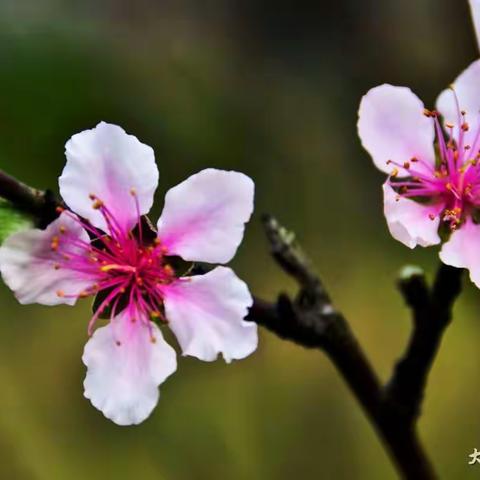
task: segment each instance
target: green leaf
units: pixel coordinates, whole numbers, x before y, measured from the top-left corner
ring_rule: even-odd
[[[33,218],[29,215],[16,209],[13,205],[4,199],[0,199],[0,245],[9,236],[14,233],[34,227],[34,223]]]

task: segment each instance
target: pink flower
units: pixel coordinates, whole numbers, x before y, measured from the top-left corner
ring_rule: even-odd
[[[203,275],[179,277],[169,263],[171,256],[179,256],[185,260],[224,264],[232,259],[243,237],[244,225],[250,218],[253,208],[254,185],[250,178],[238,172],[207,169],[192,176],[167,192],[156,238],[150,239],[140,217],[147,213],[152,205],[158,177],[153,150],[117,126],[101,122],[96,128],[74,135],[66,144],[67,163],[59,181],[61,195],[71,210],[66,210],[45,230],[30,230],[11,235],[0,249],[0,269],[4,279],[21,303],[63,304],[73,305],[78,298],[100,294],[101,302],[89,325],[90,334],[100,314],[109,312],[110,323],[95,330],[85,347],[83,361],[87,367],[84,395],[107,417],[120,425],[138,424],[148,417],[159,399],[158,386],[176,370],[176,354],[163,338],[157,323],[167,322],[177,338],[183,354],[212,362],[220,352],[227,362],[246,357],[257,348],[257,325],[243,320],[252,301],[247,285],[229,268],[220,266]]]
[[[480,59],[470,65],[455,81],[451,88],[441,93],[437,100],[437,111],[426,110],[422,102],[410,89],[386,84],[371,89],[362,99],[359,110],[358,131],[363,145],[372,157],[374,165],[390,175],[383,186],[384,198],[384,212],[390,232],[394,238],[411,248],[419,245],[425,247],[441,243],[439,230],[443,224],[449,237],[442,246],[440,257],[444,263],[469,270],[472,281],[480,288],[480,226],[477,221],[480,210]],[[480,1],[472,0],[471,7],[476,25],[480,28]]]

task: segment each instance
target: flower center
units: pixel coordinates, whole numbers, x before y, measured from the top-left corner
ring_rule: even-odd
[[[60,226],[58,232],[51,238],[51,248],[57,255],[57,260],[54,264],[54,269],[66,269],[75,271],[80,276],[94,279],[91,286],[80,292],[56,292],[60,297],[79,298],[96,295],[95,312],[89,324],[89,331],[91,335],[96,320],[107,313],[112,320],[122,310],[127,309],[128,316],[133,323],[139,319],[151,329],[150,320],[166,321],[163,314],[163,300],[161,287],[167,285],[176,279],[174,270],[167,262],[165,256],[166,250],[158,239],[150,241],[144,238],[143,223],[135,191],[130,191],[137,207],[137,227],[132,231],[125,231],[105,204],[97,197],[91,194],[94,209],[99,210],[108,226],[109,232],[105,233],[67,210],[60,209],[89,233],[90,241],[84,240],[70,234],[66,226]]]
[[[445,136],[440,125],[438,112],[426,110],[423,113],[434,121],[438,154],[435,167],[422,159],[412,158],[402,165],[390,160],[386,163],[395,165],[388,180],[391,187],[398,193],[399,197],[409,198],[424,203],[435,203],[442,202],[445,206],[440,214],[441,220],[449,224],[450,228],[454,231],[464,220],[465,216],[472,213],[474,209],[480,208],[480,157],[479,148],[480,126],[476,131],[472,144],[466,144],[465,139],[465,133],[469,131],[469,126],[466,120],[466,112],[460,110],[456,99],[458,118],[456,132],[454,124],[446,123],[447,136]],[[436,219],[436,214],[429,214],[432,220]],[[401,171],[403,178],[397,178]]]

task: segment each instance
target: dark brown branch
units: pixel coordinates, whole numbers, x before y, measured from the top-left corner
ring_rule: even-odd
[[[57,217],[56,208],[59,203],[50,191],[41,191],[30,187],[22,183],[0,170],[0,197],[8,201],[18,209],[33,216],[38,226],[44,227]]]
[[[441,264],[438,270],[433,287],[429,288],[422,271],[408,267],[403,273],[399,281],[399,287],[407,304],[412,309],[413,327],[411,335],[406,351],[397,364],[391,379],[385,388],[385,401],[389,403],[391,408],[407,423],[413,424],[419,415],[429,372],[431,368],[445,330],[450,323],[453,304],[460,292],[463,270]]]
[[[273,256],[285,272],[297,280],[300,288],[298,295],[293,301],[285,294],[281,294],[276,302],[272,303],[256,298],[247,318],[265,327],[282,338],[293,341],[305,347],[321,349],[327,354],[372,422],[402,476],[414,479],[431,479],[436,477],[417,435],[416,423],[426,381],[443,332],[451,317],[451,307],[460,290],[461,271],[445,266],[440,267],[433,288],[429,288],[422,273],[417,270],[407,270],[400,285],[405,298],[414,313],[414,329],[411,343],[387,387],[383,388],[343,315],[334,307],[324,286],[308,259],[296,242],[293,235],[281,226],[274,218],[265,216],[264,225]]]

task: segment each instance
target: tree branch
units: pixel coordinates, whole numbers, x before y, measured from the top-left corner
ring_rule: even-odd
[[[37,226],[44,228],[59,215],[56,212],[56,207],[61,204],[49,190],[45,191],[41,191],[28,186],[19,181],[13,177],[0,170],[0,197],[8,201],[18,209],[30,215],[35,219]]]
[[[265,327],[282,338],[289,340],[308,348],[316,348],[325,352],[337,369],[373,424],[402,477],[410,479],[432,479],[436,476],[417,436],[416,425],[427,377],[444,331],[450,320],[452,305],[460,290],[461,270],[442,265],[439,269],[433,288],[429,288],[422,272],[417,269],[405,270],[399,285],[407,303],[413,311],[414,327],[410,343],[404,356],[398,364],[392,379],[384,389],[343,315],[334,307],[322,282],[292,234],[270,216],[264,216],[263,223],[273,257],[286,273],[296,279],[300,287],[298,295],[293,301],[285,294],[281,294],[275,304],[256,298],[247,319]]]
[[[423,272],[419,269],[406,268],[401,275],[399,282],[399,288],[407,304],[412,309],[413,327],[409,342],[404,354],[397,364],[391,378],[385,389],[385,401],[389,403],[392,410],[406,422],[412,424],[420,414],[424,392],[430,370],[439,347],[444,333],[451,320],[451,313],[454,302],[461,290],[461,281],[463,270],[441,264],[439,268],[432,288],[428,287]]]

